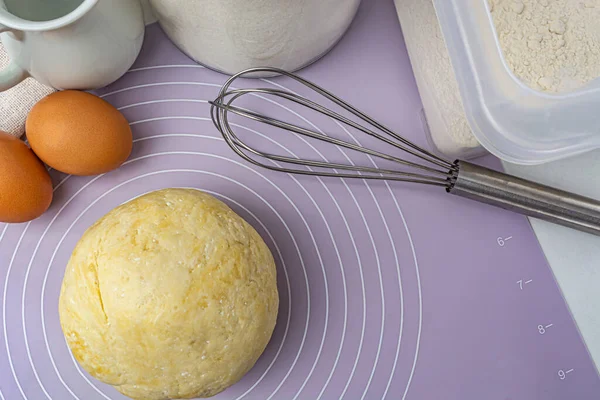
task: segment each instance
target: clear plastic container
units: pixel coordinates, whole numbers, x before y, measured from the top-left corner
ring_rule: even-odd
[[[421,120],[430,146],[430,150],[447,159],[459,159],[467,160],[487,153],[477,140],[470,129],[462,103],[460,93],[446,45],[439,24],[434,5],[432,0],[394,0],[395,5],[417,85],[423,105]]]
[[[520,164],[540,164],[578,154],[600,147],[600,80],[596,79],[586,86],[576,91],[558,94],[543,93],[529,87],[516,77],[505,62],[486,0],[434,0],[439,22],[449,51],[468,121],[475,136],[486,149],[503,160]]]

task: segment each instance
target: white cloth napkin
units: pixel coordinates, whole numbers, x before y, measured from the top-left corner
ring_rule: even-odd
[[[25,123],[27,115],[35,103],[47,95],[53,93],[55,90],[40,83],[31,78],[28,78],[18,85],[4,92],[0,92],[0,130],[7,132],[17,137],[21,137],[24,133],[25,129]],[[156,19],[152,11],[148,0],[141,0],[146,25],[153,23]],[[8,63],[9,59],[0,40],[0,69],[4,68]]]
[[[33,106],[41,99],[55,90],[42,84],[32,78],[28,78],[22,82],[9,90],[0,93],[0,130],[4,131],[16,137],[20,137],[24,134],[26,117]],[[3,69],[9,62],[9,58],[0,40],[0,69]]]

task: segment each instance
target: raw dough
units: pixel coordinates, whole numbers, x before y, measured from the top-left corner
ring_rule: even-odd
[[[200,191],[188,189],[166,189],[147,194],[114,209],[87,230],[75,248],[66,270],[59,301],[60,321],[68,344],[79,363],[93,376],[116,387],[120,392],[135,399],[151,400],[208,397],[219,393],[237,381],[254,365],[269,341],[275,325],[279,304],[274,260],[267,246],[255,230],[223,203]]]

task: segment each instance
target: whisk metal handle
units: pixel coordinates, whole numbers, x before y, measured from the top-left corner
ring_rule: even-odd
[[[458,196],[475,200],[519,213],[590,233],[600,236],[600,202],[596,200],[501,173],[463,161],[457,161],[458,171],[453,173],[452,185],[446,190],[450,193]]]

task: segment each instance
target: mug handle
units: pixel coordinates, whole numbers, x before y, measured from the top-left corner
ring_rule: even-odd
[[[5,91],[15,86],[21,82],[29,76],[28,72],[23,69],[17,65],[14,61],[10,61],[8,65],[4,69],[0,71],[0,92]],[[9,32],[17,34],[21,33],[17,30],[4,26],[0,24],[0,33]]]

